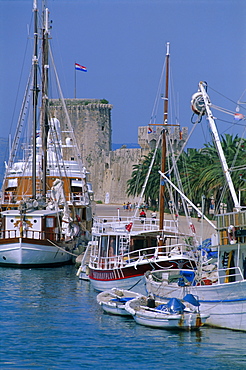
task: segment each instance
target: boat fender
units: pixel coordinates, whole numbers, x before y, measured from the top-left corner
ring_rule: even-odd
[[[180,277],[178,280],[178,285],[179,287],[183,287],[186,286],[185,281],[183,277]]]
[[[74,237],[78,236],[80,232],[80,228],[79,225],[78,225],[74,223],[70,223],[70,235]]]
[[[150,308],[155,308],[155,301],[154,297],[149,296],[147,300],[147,307]]]
[[[236,241],[235,231],[235,227],[232,225],[231,224],[228,228],[228,236],[229,244],[234,244],[238,241]]]
[[[206,278],[202,278],[202,285],[212,285],[212,281],[210,279]]]
[[[79,222],[81,222],[81,219],[79,215],[76,215],[76,220]]]
[[[193,234],[196,234],[196,232],[194,224],[190,222],[190,228]]]

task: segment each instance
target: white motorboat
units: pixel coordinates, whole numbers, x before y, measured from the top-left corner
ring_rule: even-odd
[[[193,295],[189,294],[182,301],[176,298],[172,298],[166,301],[159,301],[149,297],[141,296],[127,302],[125,308],[133,317],[136,322],[137,323],[145,326],[163,329],[188,330],[197,330],[205,324],[208,315],[199,312],[199,302]]]
[[[131,315],[129,312],[125,310],[125,305],[128,301],[140,296],[141,295],[132,291],[130,291],[116,288],[110,289],[112,290],[102,292],[97,295],[97,301],[104,311],[111,314],[118,315],[127,316]]]

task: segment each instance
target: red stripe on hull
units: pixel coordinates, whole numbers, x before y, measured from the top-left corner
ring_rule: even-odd
[[[191,262],[187,260],[181,260],[177,261],[161,261],[157,263],[153,262],[154,263],[148,263],[135,266],[137,267],[132,266],[110,269],[106,270],[100,269],[95,269],[89,268],[89,278],[93,280],[108,281],[120,280],[134,277],[143,276],[147,271],[158,270],[165,268],[172,269],[192,269]],[[196,266],[194,264],[193,268]]]

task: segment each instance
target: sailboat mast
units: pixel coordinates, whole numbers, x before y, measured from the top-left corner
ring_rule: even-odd
[[[204,83],[200,81],[199,86],[199,88],[202,94],[207,116],[212,134],[213,134],[214,141],[217,148],[220,159],[227,182],[234,204],[235,208],[239,211],[241,207],[235,190],[229,170],[225,156],[223,151],[218,133],[215,122],[213,116],[213,115],[210,109],[210,103],[208,95],[204,87]]]
[[[167,124],[168,120],[168,104],[169,82],[169,56],[170,58],[169,48],[170,44],[168,43],[167,42],[166,62],[166,66],[165,87],[164,108],[164,112],[163,121],[164,126],[162,132],[162,146],[161,167],[161,172],[165,174],[166,156],[166,130],[165,125]],[[164,196],[165,188],[165,183],[163,178],[161,176],[160,181],[159,206],[159,211],[160,215],[159,220],[159,224],[160,230],[163,230],[164,224],[164,214],[165,200]]]
[[[33,1],[34,23],[34,41],[33,64],[33,137],[32,144],[33,148],[32,165],[32,195],[33,199],[36,199],[36,150],[37,152],[36,143],[37,120],[37,112],[38,96],[38,92],[39,92],[37,79],[38,63],[38,17],[37,0]]]
[[[42,41],[42,117],[41,121],[42,143],[42,168],[43,172],[42,177],[42,195],[45,196],[46,194],[46,186],[47,180],[46,182],[47,172],[47,140],[49,128],[48,104],[48,72],[49,66],[48,62],[49,44],[49,27],[48,16],[49,12],[47,7],[44,10],[44,15]]]

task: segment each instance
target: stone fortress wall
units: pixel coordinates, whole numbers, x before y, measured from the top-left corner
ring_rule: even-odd
[[[161,131],[161,126],[156,126],[156,129],[149,135],[147,126],[139,127],[138,132],[138,143],[141,148],[128,148],[124,146],[112,152],[112,132],[111,111],[113,106],[104,100],[94,99],[65,99],[68,112],[74,131],[79,149],[81,153],[84,165],[90,173],[89,178],[93,188],[95,201],[100,201],[105,202],[106,195],[108,195],[110,203],[116,203],[121,204],[128,201],[136,203],[137,199],[127,197],[126,193],[127,187],[127,180],[131,178],[133,164],[139,164],[142,158],[150,152],[155,146]],[[175,151],[181,148],[188,134],[188,129],[184,127],[180,135],[179,128],[176,127],[170,135],[170,139],[174,147]],[[52,100],[51,104],[53,115],[60,120],[62,130],[67,130],[64,110],[59,100]]]

